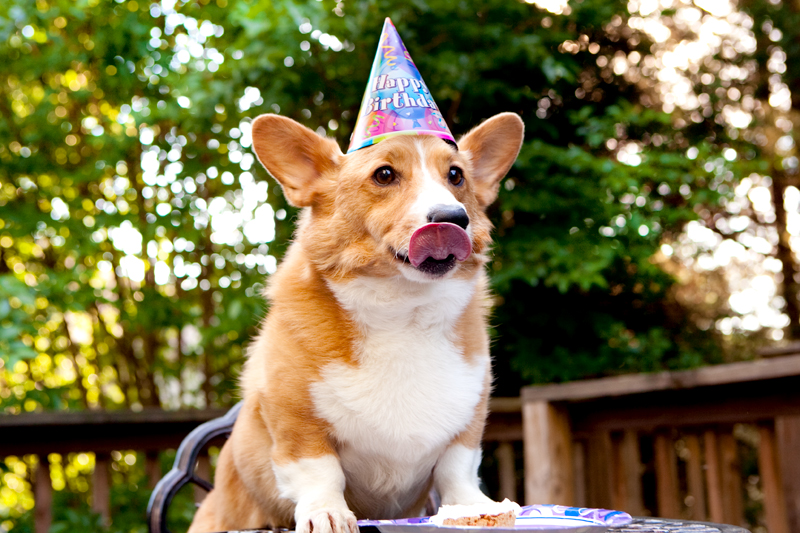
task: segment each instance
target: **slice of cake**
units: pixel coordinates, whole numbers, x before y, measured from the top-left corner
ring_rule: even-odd
[[[492,502],[469,505],[445,505],[440,507],[438,513],[431,518],[431,523],[441,526],[501,527],[514,527],[516,517],[520,510],[520,505],[505,498],[503,502]]]

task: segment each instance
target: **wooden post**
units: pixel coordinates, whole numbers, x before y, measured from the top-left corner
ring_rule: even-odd
[[[689,495],[692,499],[690,509],[690,519],[698,521],[702,521],[707,519],[706,498],[703,481],[703,467],[700,442],[698,435],[694,434],[688,434],[685,438],[689,455],[687,467],[687,482]]]
[[[638,516],[643,515],[644,509],[641,480],[641,472],[642,468],[640,456],[639,441],[637,432],[632,430],[625,430],[618,439],[614,439],[613,445],[614,449],[614,459],[613,464],[614,472],[613,509],[623,510],[633,515]]]
[[[568,416],[566,412],[545,401],[525,401],[522,406],[525,471],[525,503],[553,504],[572,505],[574,500],[573,485],[572,453],[571,446],[572,438]]]
[[[161,471],[158,452],[147,452],[145,465],[147,478],[148,478],[148,487],[153,490],[161,477]]]
[[[716,432],[710,429],[705,431],[703,435],[705,452],[706,465],[706,481],[708,492],[709,518],[712,522],[722,523],[725,518],[724,513],[722,493],[722,483],[721,479],[719,451]]]
[[[723,508],[726,523],[737,525],[744,525],[743,501],[742,488],[741,469],[738,458],[737,444],[732,432],[732,427],[720,433],[719,438],[721,480],[722,484]]]
[[[782,492],[781,474],[776,456],[775,435],[773,426],[761,424],[759,428],[760,439],[758,451],[759,469],[764,496],[763,500],[767,527],[769,533],[789,533],[785,502]]]
[[[669,433],[660,431],[655,434],[654,443],[657,496],[658,514],[663,517],[672,518],[680,518],[680,505],[678,489],[677,460],[672,439]]]
[[[35,533],[47,533],[52,523],[52,485],[48,459],[46,455],[39,455],[34,481],[34,511]]]
[[[611,440],[611,457],[610,461],[611,469],[611,509],[627,511],[626,507],[627,493],[627,480],[625,475],[624,454],[622,448],[622,435],[617,432],[610,434]]]
[[[614,459],[611,437],[609,431],[595,431],[590,436],[587,443],[588,448],[587,481],[587,504],[592,507],[613,509],[613,484],[612,463]]]
[[[574,493],[574,505],[578,507],[584,507],[588,506],[587,500],[586,463],[586,447],[583,441],[578,440],[573,443],[573,461],[574,483],[573,487]]]
[[[498,466],[499,488],[499,497],[501,500],[507,498],[512,501],[517,501],[516,486],[516,469],[513,445],[507,441],[500,442],[495,452],[495,456]]]
[[[800,532],[800,462],[798,458],[800,454],[800,416],[776,417],[775,423],[778,459],[783,483],[783,487],[789,530],[795,532]]]
[[[93,484],[92,503],[91,507],[93,511],[101,515],[103,523],[106,527],[111,524],[110,510],[110,477],[109,472],[110,458],[109,454],[103,453],[95,453],[95,468],[93,474]]]
[[[198,457],[197,467],[195,472],[200,478],[211,481],[210,464],[210,460],[207,453],[201,453]],[[200,504],[208,494],[206,490],[196,485],[194,487],[194,497],[195,503]]]

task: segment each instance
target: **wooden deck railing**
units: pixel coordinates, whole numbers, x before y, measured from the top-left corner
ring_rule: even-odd
[[[221,409],[176,411],[148,410],[139,412],[121,411],[89,411],[69,413],[34,413],[18,415],[0,415],[0,457],[36,454],[40,460],[31,480],[34,493],[34,517],[36,533],[47,533],[52,522],[52,484],[47,456],[52,453],[92,452],[96,455],[92,484],[92,509],[101,515],[106,523],[111,522],[110,497],[110,467],[111,451],[135,450],[146,453],[146,470],[151,489],[162,475],[158,460],[158,452],[177,447],[188,433],[200,424],[224,414],[227,410]],[[500,493],[503,497],[516,498],[514,455],[511,443],[522,439],[521,402],[519,398],[492,398],[492,411],[483,440],[496,446],[495,457],[498,467]],[[201,456],[197,467],[202,476],[209,477],[210,465],[207,456]],[[201,489],[195,492],[195,499],[199,501],[206,495]]]
[[[800,532],[800,355],[702,368],[697,370],[623,376],[522,389],[525,454],[525,502],[556,503],[620,509],[637,515],[648,512],[671,518],[686,518],[743,525],[743,484],[738,441],[742,433],[757,444],[757,484],[762,496],[765,524],[769,533]],[[646,510],[647,488],[655,488],[655,501]]]
[[[497,464],[499,496],[517,499],[514,441],[525,440],[525,503],[557,503],[621,509],[637,515],[645,514],[742,524],[744,488],[737,437],[745,423],[748,437],[757,441],[758,487],[761,492],[768,533],[800,532],[800,354],[779,358],[705,368],[692,371],[627,376],[525,388],[521,398],[494,398],[485,438]],[[52,487],[47,460],[48,453],[95,452],[96,464],[92,486],[92,507],[109,521],[109,460],[111,451],[136,450],[146,452],[146,467],[151,486],[159,479],[158,452],[176,447],[195,426],[223,414],[224,410],[48,413],[0,416],[0,456],[37,454],[41,461],[32,478],[35,496],[35,531],[45,533],[51,522]],[[207,458],[197,466],[208,470]]]
[[[779,358],[705,368],[692,371],[626,376],[525,388],[521,398],[493,398],[485,439],[497,465],[499,496],[517,499],[514,441],[525,440],[525,503],[557,503],[621,509],[637,515],[645,514],[742,524],[744,484],[735,432],[745,424],[750,440],[757,440],[758,486],[762,494],[765,520],[769,533],[800,532],[800,354]],[[132,450],[146,452],[146,467],[151,486],[159,479],[158,452],[175,447],[198,424],[224,414],[224,410],[48,413],[0,416],[0,456],[36,454],[41,461],[32,478],[35,496],[35,531],[45,533],[51,522],[52,487],[47,460],[48,453],[95,452],[96,464],[92,486],[92,508],[110,521],[109,490],[110,452]],[[197,466],[208,470],[207,458]]]
[[[0,457],[34,454],[38,456],[38,464],[32,480],[35,504],[34,517],[36,533],[47,533],[52,521],[52,486],[48,457],[50,453],[95,452],[95,463],[92,484],[92,509],[101,515],[107,524],[110,520],[110,460],[112,451],[134,450],[146,452],[146,469],[149,483],[152,488],[161,476],[157,453],[170,448],[176,448],[187,434],[198,425],[225,413],[223,409],[177,411],[145,410],[140,412],[122,411],[95,411],[36,413],[0,416]]]

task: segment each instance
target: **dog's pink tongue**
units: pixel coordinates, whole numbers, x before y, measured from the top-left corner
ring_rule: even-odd
[[[463,261],[468,258],[471,252],[471,241],[466,231],[459,226],[451,223],[429,223],[416,230],[412,235],[410,240],[408,258],[413,266],[417,267],[427,259],[432,258],[438,260],[443,260],[452,255],[459,261]]]

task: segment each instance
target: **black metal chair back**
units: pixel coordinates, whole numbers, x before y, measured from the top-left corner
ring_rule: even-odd
[[[224,416],[206,422],[194,429],[182,442],[178,449],[173,467],[158,483],[152,493],[147,508],[148,525],[150,533],[170,533],[167,527],[167,511],[173,498],[183,486],[189,483],[195,484],[209,492],[213,487],[212,483],[208,480],[202,479],[195,474],[195,467],[200,453],[209,442],[221,437],[226,438],[230,435],[243,403],[239,402]]]

